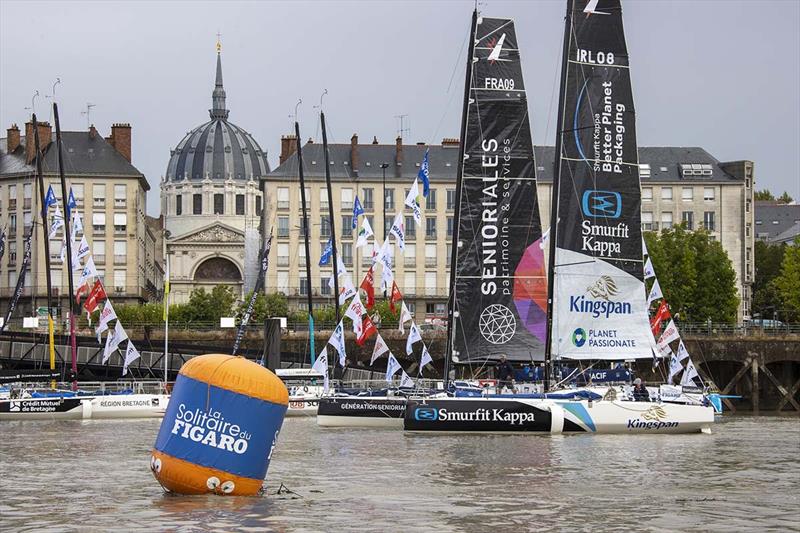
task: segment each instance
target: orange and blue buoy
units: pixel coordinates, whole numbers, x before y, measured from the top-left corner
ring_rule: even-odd
[[[204,355],[193,358],[181,368],[151,456],[151,468],[156,479],[168,491],[183,494],[202,494],[255,495],[261,489],[288,404],[288,392],[283,382],[270,371],[244,358],[225,355]]]

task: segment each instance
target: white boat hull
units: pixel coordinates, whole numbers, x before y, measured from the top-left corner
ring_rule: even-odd
[[[403,397],[355,397],[327,397],[321,399],[317,420],[318,425],[324,427],[350,427],[403,428],[403,416],[407,400]]]
[[[170,395],[158,394],[127,394],[118,395],[10,399],[0,400],[0,420],[47,420],[70,419],[109,419],[132,418],[160,418],[164,416]]]
[[[317,416],[317,413],[319,405],[319,397],[292,397],[290,396],[287,410],[285,416],[288,417]]]

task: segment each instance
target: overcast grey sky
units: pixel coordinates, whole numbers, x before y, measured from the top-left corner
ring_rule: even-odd
[[[148,214],[159,213],[158,188],[172,149],[189,130],[207,120],[214,77],[216,32],[222,33],[224,78],[231,121],[251,132],[277,166],[280,135],[290,132],[292,114],[298,98],[304,99],[299,111],[302,137],[319,137],[315,106],[324,88],[329,90],[324,102],[332,142],[347,142],[355,131],[365,143],[375,134],[381,142],[392,142],[398,131],[396,115],[408,114],[411,128],[406,141],[437,143],[445,136],[458,136],[464,69],[463,55],[473,1],[167,2],[42,2],[1,0],[0,9],[0,131],[26,121],[33,91],[48,95],[56,77],[62,78],[57,93],[64,130],[85,129],[86,117],[81,114],[87,102],[95,104],[90,120],[107,136],[112,122],[130,122],[133,127],[133,162],[147,177],[153,189],[148,199]],[[623,4],[637,110],[638,145],[702,146],[720,160],[749,159],[756,161],[757,187],[800,196],[800,3],[796,0],[626,0]],[[555,92],[563,27],[564,0],[520,1],[482,1],[480,8],[484,15],[515,18],[536,144],[554,143]],[[38,116],[47,119],[49,99],[37,101]]]

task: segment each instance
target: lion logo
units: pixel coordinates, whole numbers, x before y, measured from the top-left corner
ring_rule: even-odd
[[[641,415],[643,419],[648,420],[659,421],[664,419],[667,417],[667,413],[663,407],[657,405],[653,405],[646,411]]]
[[[593,297],[603,299],[607,301],[612,297],[617,295],[619,291],[615,282],[610,276],[603,275],[591,286],[587,288],[587,292],[593,296]]]

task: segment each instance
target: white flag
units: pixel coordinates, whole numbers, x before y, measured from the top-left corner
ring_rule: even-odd
[[[126,375],[129,365],[140,357],[140,354],[131,341],[129,340],[125,354],[125,358],[124,363],[122,375]]]
[[[352,279],[348,273],[342,280],[342,284],[340,287],[339,300],[339,304],[342,305],[350,298],[357,294],[358,292],[353,284]]]
[[[399,319],[398,329],[401,333],[405,334],[405,328],[404,324],[408,321],[414,319],[410,312],[406,306],[404,300],[401,305],[401,311]]]
[[[391,383],[394,375],[397,371],[401,369],[401,365],[400,364],[392,353],[390,351],[387,363],[387,368],[385,378],[387,382]]]
[[[78,288],[82,287],[86,283],[88,283],[89,279],[93,277],[97,277],[99,275],[92,257],[90,256],[85,265],[81,273],[81,275],[76,286]]]
[[[104,307],[100,314],[99,321],[98,325],[96,329],[96,333],[98,338],[98,342],[100,342],[101,334],[108,329],[108,323],[112,320],[118,318],[112,306],[111,301],[107,299],[105,302]]]
[[[313,366],[312,365],[312,370],[324,376],[324,393],[328,393],[329,388],[328,367],[327,344],[318,356]]]
[[[393,251],[391,243],[388,237],[378,249],[377,244],[377,238],[375,246],[378,251],[374,257],[374,262],[381,263],[385,268],[387,265],[391,269],[392,261]]]
[[[410,376],[403,370],[402,372],[401,379],[399,386],[399,387],[404,388],[414,388],[414,382]]]
[[[695,386],[693,378],[700,376],[699,375],[691,359],[689,359],[683,375],[681,381],[681,386]]]
[[[416,224],[421,226],[421,213],[419,199],[419,191],[418,180],[416,177],[408,194],[405,199],[405,205],[412,209],[414,218]]]
[[[681,340],[678,347],[677,356],[679,361],[681,362],[685,359],[689,357],[689,354],[682,340]]]
[[[368,243],[368,239],[374,235],[374,233],[369,222],[368,216],[367,218],[366,215],[362,221],[361,228],[359,229],[358,236],[356,244],[356,249],[366,245]]]
[[[420,374],[421,374],[423,367],[428,364],[434,362],[428,350],[426,345],[423,343],[423,349],[420,364]]]
[[[648,257],[644,267],[644,279],[649,279],[656,276],[655,275],[655,274],[653,266],[650,258]]]
[[[359,295],[357,291],[355,296],[346,310],[344,315],[353,321],[353,328],[354,332],[357,336],[361,336],[363,321],[362,317],[366,312]]]
[[[413,319],[407,340],[406,351],[409,356],[413,351],[413,345],[415,342],[422,341],[422,338],[419,330]]]
[[[658,342],[660,346],[661,345],[668,344],[680,338],[677,328],[673,320],[671,319],[668,325],[665,329],[660,338]]]
[[[647,256],[649,255],[644,237],[642,235],[642,250],[643,256]]]
[[[648,307],[654,301],[664,297],[663,296],[658,280],[656,279],[651,289],[650,293],[648,297]]]
[[[377,333],[377,336],[371,359],[370,364],[371,365],[383,354],[389,351],[389,349],[385,342],[379,333]]]
[[[56,206],[49,232],[49,238],[52,239],[56,236],[58,229],[64,226],[64,218],[59,206],[56,203]]]
[[[90,254],[90,248],[88,242],[84,236],[82,236],[77,249],[76,255],[79,260],[86,256]]]
[[[337,351],[339,355],[339,360],[340,366],[344,367],[346,364],[345,339],[343,321],[340,321],[336,327],[329,341],[329,342]]]
[[[106,363],[114,351],[116,351],[119,345],[123,340],[128,339],[127,334],[123,328],[120,321],[118,320],[115,325],[114,330],[110,330],[108,334],[102,360],[102,364]]]
[[[669,375],[667,380],[667,384],[672,385],[673,383],[673,379],[683,368],[681,361],[677,354],[673,354],[670,360]]]
[[[62,246],[60,254],[60,257],[62,264],[66,262],[67,245],[66,236],[65,234],[62,239]]]
[[[336,273],[337,277],[341,277],[349,274],[348,273],[346,266],[343,261],[341,255],[337,255],[337,271]]]
[[[404,218],[402,212],[397,214],[392,225],[390,229],[390,233],[396,237],[399,248],[403,253],[405,246],[405,235]]]
[[[78,232],[83,232],[83,227],[80,215],[77,209],[70,210],[72,223],[71,238],[73,243],[76,241]]]
[[[544,250],[549,239],[550,228],[548,228],[542,235],[539,245],[540,249]]]

